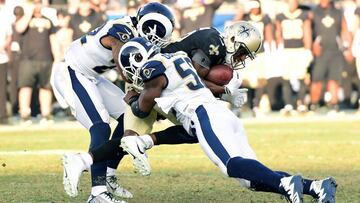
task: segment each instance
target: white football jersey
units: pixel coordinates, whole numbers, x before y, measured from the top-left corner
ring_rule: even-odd
[[[116,66],[113,57],[112,50],[103,46],[101,43],[101,39],[107,36],[111,36],[119,40],[124,43],[133,38],[139,36],[134,25],[131,17],[127,16],[122,18],[108,21],[101,26],[97,28],[71,43],[71,44],[65,54],[65,60],[68,66],[69,66],[74,70],[79,72],[87,76],[94,77]]]
[[[159,107],[163,111],[168,114],[170,112],[174,110],[178,121],[182,123],[185,129],[190,133],[190,118],[198,106],[202,104],[218,102],[209,89],[205,87],[192,64],[191,59],[187,57],[186,53],[182,52],[177,52],[173,54],[159,54],[155,56],[143,66],[140,72],[141,78],[145,82],[161,75],[167,76],[167,86],[162,92],[161,97],[155,99]]]

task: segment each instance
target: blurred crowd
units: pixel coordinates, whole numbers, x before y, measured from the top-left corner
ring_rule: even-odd
[[[263,34],[264,38],[263,47],[254,61],[247,61],[247,68],[239,70],[244,79],[243,86],[250,89],[248,107],[256,117],[272,110],[278,110],[285,115],[313,112],[325,107],[331,115],[342,109],[359,109],[360,97],[360,51],[359,47],[360,43],[360,1],[352,0],[335,1],[325,0],[309,1],[287,0],[230,0],[226,1],[214,0],[165,0],[159,1],[172,7],[177,18],[176,27],[173,38],[176,39],[198,28],[212,26],[216,16],[227,16],[221,25],[226,25],[227,21],[247,20],[254,23]],[[52,69],[64,67],[64,51],[71,42],[100,25],[110,18],[119,17],[123,15],[135,15],[139,6],[151,1],[139,0],[0,0],[0,124],[7,124],[12,117],[20,117],[22,123],[32,124],[33,117],[39,117],[42,124],[52,122],[53,115],[63,114],[70,115],[65,111],[59,111],[50,86]],[[119,78],[115,71],[104,74],[115,83],[120,84]]]

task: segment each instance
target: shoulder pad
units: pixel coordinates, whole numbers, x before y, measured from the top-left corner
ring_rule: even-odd
[[[124,43],[135,37],[137,37],[138,34],[133,26],[126,22],[120,20],[122,19],[117,19],[119,20],[114,20],[112,27],[109,29],[107,34],[119,40]]]
[[[143,81],[145,82],[153,79],[157,77],[165,74],[166,69],[165,65],[162,60],[158,60],[154,59],[155,60],[150,60],[146,63],[144,65],[141,69],[140,71],[140,75]]]

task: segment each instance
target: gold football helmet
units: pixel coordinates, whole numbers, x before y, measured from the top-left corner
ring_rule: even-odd
[[[224,40],[226,48],[226,63],[230,64],[234,69],[239,69],[245,67],[245,59],[249,57],[252,61],[255,57],[255,54],[259,51],[262,45],[262,36],[259,31],[255,26],[250,23],[244,21],[240,21],[231,24],[225,27],[224,36]]]

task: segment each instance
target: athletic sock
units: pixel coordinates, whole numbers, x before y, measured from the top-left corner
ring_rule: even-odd
[[[227,163],[227,171],[229,176],[232,177],[245,179],[258,185],[259,189],[262,184],[264,191],[269,191],[279,193],[280,180],[283,176],[271,170],[256,160],[250,159],[246,159],[239,157],[235,157],[230,159]]]
[[[91,195],[96,196],[97,196],[102,193],[107,191],[107,189],[105,185],[102,185],[98,186],[93,186],[91,189]]]
[[[120,145],[120,138],[115,139],[111,140],[110,140],[106,142],[100,146],[91,150],[90,152],[93,158],[93,162],[96,163],[107,161],[114,159],[118,157],[123,157],[123,154],[127,154],[119,147]]]
[[[111,139],[111,140],[120,139],[123,137],[124,129],[124,114],[123,114],[117,119],[118,123],[116,127],[113,132]],[[112,168],[116,170],[120,162],[125,154],[126,153],[122,153],[121,154],[122,150],[119,150],[117,156],[107,162],[107,167],[108,167]]]
[[[106,174],[107,178],[109,176],[115,176],[116,174],[116,170],[118,170],[113,168],[107,167],[107,171]]]
[[[155,135],[156,139],[156,145],[167,144],[187,144],[198,143],[198,140],[196,136],[190,136],[187,132],[182,126],[178,125],[176,125],[168,128],[162,131],[157,132],[153,133]]]
[[[109,139],[111,131],[110,127],[108,123],[101,122],[95,124],[89,129],[91,136],[90,150],[102,145],[104,143]],[[105,185],[106,183],[106,175],[107,163],[105,162],[95,163],[94,161],[94,163],[91,167],[91,174],[92,186],[96,186]]]
[[[278,193],[278,188],[274,188],[267,185],[263,183],[254,181],[251,181],[250,184],[250,188],[256,191],[265,192],[269,192]],[[282,176],[283,177],[287,177],[292,176],[286,172],[280,171],[273,171],[276,173]]]

